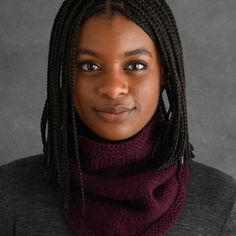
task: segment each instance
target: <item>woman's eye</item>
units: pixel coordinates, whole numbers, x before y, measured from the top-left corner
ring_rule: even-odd
[[[96,64],[89,62],[81,62],[83,63],[79,63],[79,69],[85,71],[89,72],[90,71],[98,71],[102,69]]]
[[[126,65],[126,70],[138,70],[136,71],[145,70],[147,68],[147,67],[148,66],[143,63],[138,62],[136,63],[132,63],[127,66]]]

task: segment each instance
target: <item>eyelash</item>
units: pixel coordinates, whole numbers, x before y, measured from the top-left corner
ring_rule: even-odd
[[[103,69],[100,66],[95,63],[88,61],[83,61],[85,62],[80,62],[78,65],[78,66],[81,71],[88,72],[100,71]],[[146,63],[138,61],[139,62],[132,62],[126,65],[125,67],[125,71],[142,71],[147,69],[148,67],[148,65]],[[129,67],[130,65],[134,65],[138,66],[136,65],[140,65],[143,67],[140,69],[127,69],[128,65]],[[98,69],[93,70],[92,68],[92,70],[88,69],[83,69],[84,64],[85,65],[88,65],[94,67],[95,65]]]

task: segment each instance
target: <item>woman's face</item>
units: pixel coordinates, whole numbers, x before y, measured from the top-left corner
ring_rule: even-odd
[[[80,32],[77,45],[77,59],[75,93],[75,102],[76,110],[81,120],[96,134],[104,139],[116,141],[129,138],[139,132],[148,122],[154,114],[157,108],[159,100],[161,84],[163,84],[163,73],[161,68],[159,55],[151,38],[138,26],[133,22],[121,15],[117,14],[111,17],[106,15],[94,16],[87,21],[83,26]]]

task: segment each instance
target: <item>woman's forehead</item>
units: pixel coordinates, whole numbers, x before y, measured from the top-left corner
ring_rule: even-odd
[[[92,48],[103,51],[107,49],[108,50],[115,47],[123,51],[129,51],[132,49],[143,48],[147,48],[149,51],[156,50],[154,43],[147,33],[140,27],[134,22],[120,14],[115,14],[112,18],[105,15],[94,16],[89,19],[85,22],[81,28],[78,38],[78,43],[77,45],[79,49],[84,48]]]

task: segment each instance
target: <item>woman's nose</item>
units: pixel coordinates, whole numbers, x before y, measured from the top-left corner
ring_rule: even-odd
[[[127,80],[125,77],[125,75],[121,73],[118,73],[112,74],[111,73],[103,76],[102,77],[98,88],[98,92],[101,96],[105,96],[114,99],[123,96],[127,94],[129,90]]]

